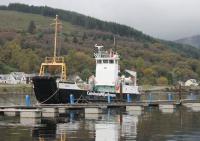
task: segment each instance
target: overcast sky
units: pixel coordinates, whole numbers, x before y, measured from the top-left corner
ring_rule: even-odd
[[[119,23],[128,25],[145,33],[161,39],[172,40],[178,39],[184,37],[200,34],[200,0],[0,0],[0,5],[6,5],[9,3],[18,2],[27,4],[32,5],[46,5],[51,7],[74,11],[97,18],[108,21],[111,21]]]

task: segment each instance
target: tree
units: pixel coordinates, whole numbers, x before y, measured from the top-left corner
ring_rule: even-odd
[[[35,25],[34,21],[30,21],[29,25],[27,30],[28,30],[29,33],[33,34],[34,33],[36,29],[36,25]]]
[[[73,39],[73,43],[78,43],[78,40],[76,36],[74,36]]]
[[[82,35],[82,39],[83,41],[87,39],[88,38],[86,33],[84,31],[83,37]]]
[[[140,57],[136,59],[135,65],[137,70],[141,70],[144,66],[144,59]]]
[[[88,78],[92,75],[91,71],[87,68],[85,68],[85,70],[84,68],[80,74],[80,76],[84,81],[88,80]]]
[[[151,68],[146,68],[143,70],[144,76],[153,76],[154,72],[155,73],[153,69]]]
[[[162,76],[157,79],[157,84],[160,85],[167,85],[168,83],[168,79],[165,77]]]

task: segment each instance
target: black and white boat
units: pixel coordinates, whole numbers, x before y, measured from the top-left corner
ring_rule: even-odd
[[[96,62],[96,72],[95,76],[90,76],[88,83],[81,87],[77,83],[73,82],[68,82],[66,78],[66,66],[64,62],[64,57],[56,57],[57,37],[58,26],[60,23],[58,19],[58,16],[56,16],[55,29],[55,40],[54,53],[54,57],[46,57],[44,62],[41,65],[39,76],[37,76],[32,79],[34,87],[35,96],[39,103],[44,104],[53,104],[70,103],[70,97],[74,99],[75,102],[104,102],[108,100],[109,97],[113,102],[118,101],[124,101],[128,100],[130,102],[140,96],[137,84],[137,75],[135,71],[126,70],[130,77],[119,76],[119,57],[118,53],[111,50],[109,51],[104,51],[102,46],[94,45],[99,50],[94,55]],[[45,75],[46,70],[50,71],[60,71],[61,73],[60,77],[48,76]]]

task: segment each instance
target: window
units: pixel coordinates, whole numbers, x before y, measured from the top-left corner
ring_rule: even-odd
[[[118,64],[118,60],[115,60],[115,63]]]
[[[103,60],[103,63],[108,63],[108,60]]]
[[[97,60],[97,64],[101,64],[102,62],[102,60]]]
[[[109,60],[109,63],[112,64],[114,63],[114,60]]]

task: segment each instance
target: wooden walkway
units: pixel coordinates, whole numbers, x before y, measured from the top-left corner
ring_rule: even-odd
[[[180,103],[176,101],[170,101],[159,100],[155,101],[146,101],[136,102],[128,103],[124,102],[110,103],[82,103],[66,104],[41,104],[28,106],[24,105],[20,105],[6,106],[0,106],[0,109],[9,108],[27,109],[31,109],[46,108],[65,108],[69,109],[78,108],[102,108],[117,107],[134,106],[156,106],[160,104],[170,104],[179,105]]]
[[[50,108],[60,108],[73,109],[90,108],[112,108],[117,107],[115,108],[130,106],[140,106],[144,107],[151,106],[158,106],[162,104],[175,105],[180,105],[184,103],[200,103],[200,101],[198,100],[194,100],[186,99],[184,100],[179,101],[171,100],[173,101],[163,100],[150,100],[134,102],[129,103],[125,102],[105,103],[83,103],[65,104],[41,104],[28,106],[24,105],[20,105],[6,106],[0,106],[0,111],[1,111],[6,108],[24,109],[33,109]]]

